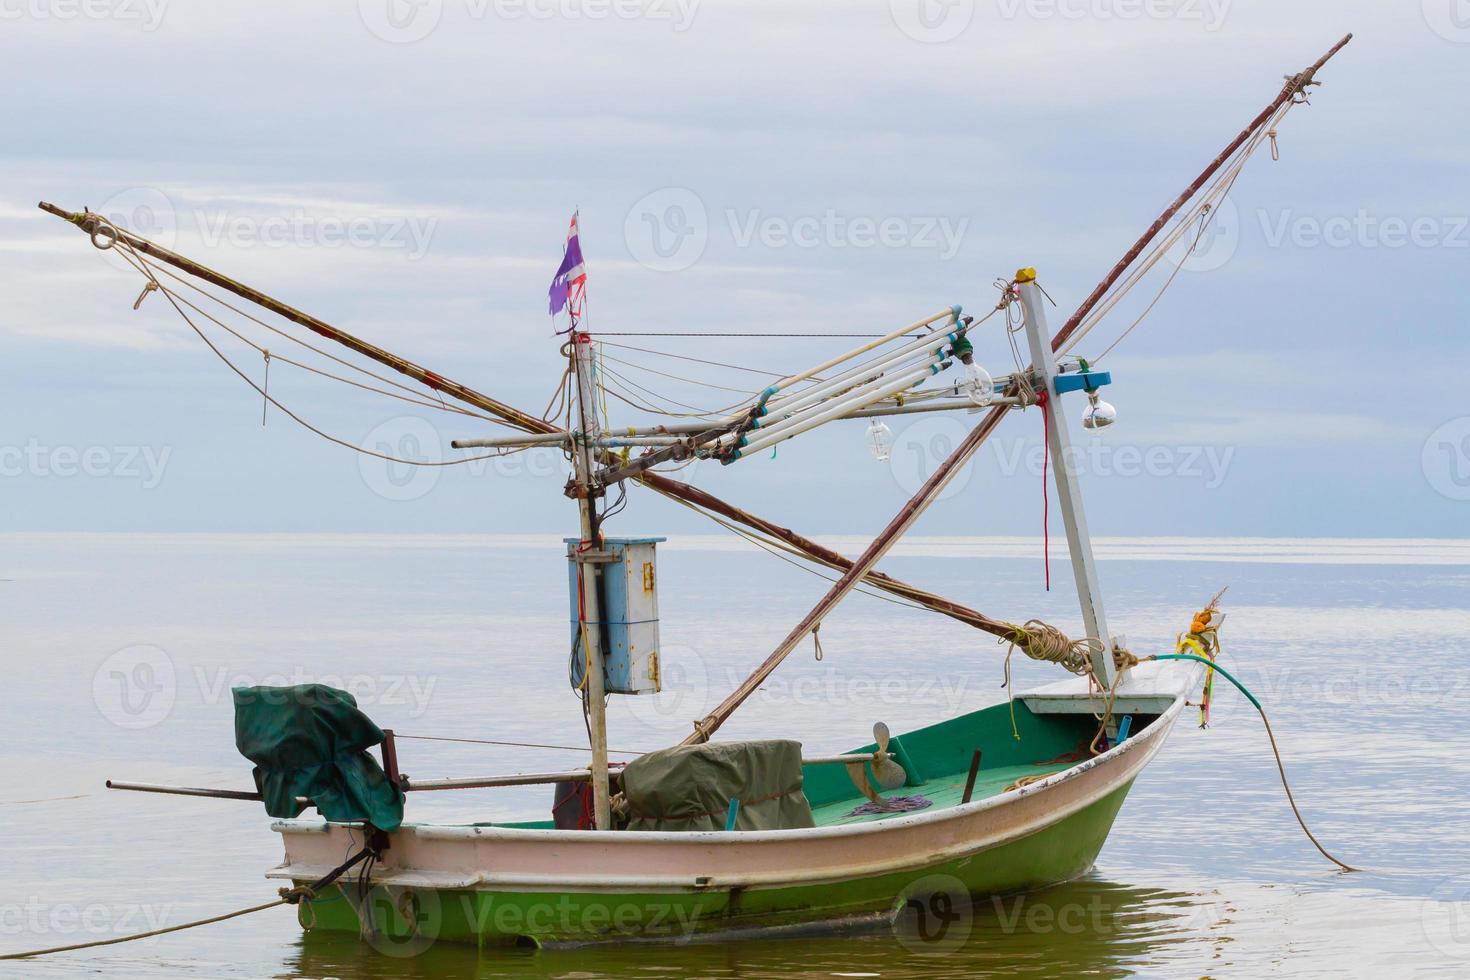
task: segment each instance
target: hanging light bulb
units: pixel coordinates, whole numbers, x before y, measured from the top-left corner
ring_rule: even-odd
[[[893,434],[891,430],[884,422],[877,418],[872,418],[866,432],[869,450],[877,461],[882,462],[887,461],[890,457],[893,441]]]
[[[1083,427],[1092,430],[1102,429],[1112,425],[1116,421],[1117,413],[1116,409],[1109,403],[1100,399],[1096,391],[1088,392],[1089,405],[1084,412],[1082,420]]]
[[[965,363],[965,371],[966,379],[964,383],[965,394],[975,406],[982,407],[989,405],[993,398],[995,390],[994,382],[991,375],[979,364],[972,360]]]

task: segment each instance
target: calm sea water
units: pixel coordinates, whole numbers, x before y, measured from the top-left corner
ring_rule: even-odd
[[[959,948],[924,951],[887,933],[753,942],[487,954],[442,943],[411,959],[386,956],[352,938],[304,937],[287,909],[132,944],[0,965],[0,977],[458,978],[508,976],[790,976],[809,977],[1470,975],[1470,541],[1190,541],[1108,540],[1099,546],[1111,622],[1137,652],[1164,652],[1194,609],[1227,584],[1226,663],[1266,701],[1303,810],[1322,841],[1365,873],[1341,874],[1314,852],[1291,820],[1258,718],[1222,683],[1213,726],[1201,732],[1188,717],[1134,789],[1093,872],[1082,880],[1023,898],[979,903]],[[166,925],[270,900],[276,887],[261,876],[281,855],[258,804],[107,792],[104,778],[248,788],[250,767],[233,749],[231,685],[321,680],[351,688],[378,723],[405,733],[577,745],[582,720],[566,684],[565,570],[556,537],[13,535],[0,537],[0,632],[6,669],[0,773],[0,952],[79,942]],[[1001,700],[1001,649],[989,638],[942,618],[858,595],[823,625],[824,661],[801,650],[724,730],[723,737],[794,736],[819,753],[864,743],[876,719],[900,731]],[[813,576],[718,538],[672,539],[660,555],[666,694],[614,702],[610,724],[615,749],[666,746],[760,659],[824,588]],[[1003,618],[1077,622],[1065,564],[1053,561],[1053,592],[1043,593],[1037,543],[1022,539],[922,539],[906,544],[885,568]],[[578,751],[405,741],[402,768],[423,777],[566,768],[584,758]],[[410,820],[501,820],[544,816],[550,792],[533,788],[411,797]],[[1056,679],[1053,667],[1018,663],[1018,686]]]

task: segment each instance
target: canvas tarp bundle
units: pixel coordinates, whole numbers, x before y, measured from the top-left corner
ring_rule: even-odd
[[[628,806],[628,830],[691,831],[724,830],[731,799],[741,800],[735,829],[742,831],[805,828],[814,826],[811,809],[802,789],[801,744],[795,741],[767,740],[682,746],[645,754],[627,765],[622,774],[623,793]]]
[[[254,778],[269,815],[280,818],[296,817],[305,808],[296,802],[296,797],[308,797],[326,820],[344,822],[366,821],[384,831],[396,830],[403,820],[404,797],[366,750],[384,741],[384,733],[360,710],[351,694],[320,684],[291,686],[234,688],[236,746],[255,765]]]

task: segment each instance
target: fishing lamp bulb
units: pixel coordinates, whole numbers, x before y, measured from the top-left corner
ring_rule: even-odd
[[[1110,403],[1100,399],[1096,391],[1088,393],[1089,403],[1083,414],[1082,423],[1084,428],[1094,430],[1110,427],[1116,421],[1117,411]]]
[[[992,376],[981,366],[973,360],[965,364],[965,394],[975,406],[982,407],[990,404],[994,396],[995,388]]]
[[[875,459],[880,462],[887,461],[890,457],[893,444],[893,432],[881,419],[873,418],[866,431],[866,436],[869,449]]]

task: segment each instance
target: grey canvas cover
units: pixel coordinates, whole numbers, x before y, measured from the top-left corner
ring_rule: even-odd
[[[731,798],[741,801],[735,828],[740,831],[809,828],[814,826],[811,809],[802,789],[801,742],[787,740],[765,740],[682,746],[645,754],[627,765],[621,776],[628,817],[626,829],[648,831],[723,831]]]

